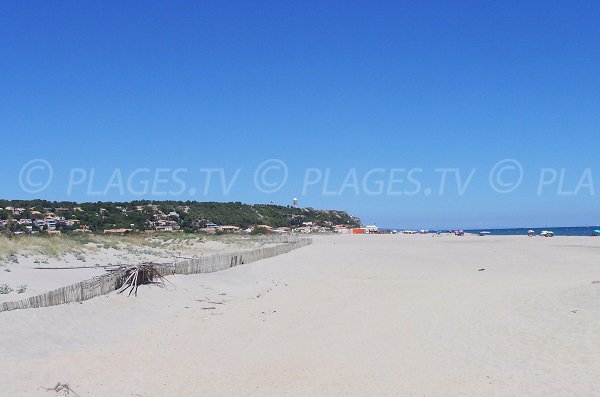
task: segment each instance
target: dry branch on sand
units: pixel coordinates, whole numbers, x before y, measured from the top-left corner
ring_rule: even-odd
[[[169,282],[158,269],[156,265],[151,263],[145,263],[130,267],[125,270],[125,280],[122,286],[118,289],[117,293],[121,293],[129,289],[129,297],[133,292],[137,297],[137,290],[139,285],[144,284],[158,284],[164,287],[166,282]]]
[[[75,391],[71,389],[69,385],[65,383],[65,384],[58,382],[54,387],[50,388],[42,387],[47,391],[53,391],[58,394],[58,393],[62,393],[65,396],[70,396],[72,395],[76,397],[81,397]]]

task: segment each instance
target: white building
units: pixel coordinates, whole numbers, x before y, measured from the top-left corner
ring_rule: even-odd
[[[378,231],[378,226],[376,225],[367,225],[369,226],[365,226],[365,233],[369,234],[373,233],[377,233]]]
[[[56,220],[52,219],[46,219],[45,223],[48,230],[55,230],[57,225]]]

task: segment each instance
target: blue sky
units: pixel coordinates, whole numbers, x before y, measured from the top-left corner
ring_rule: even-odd
[[[295,195],[305,207],[346,209],[369,223],[401,227],[484,227],[600,224],[600,165],[598,158],[600,123],[600,3],[594,2],[370,2],[53,2],[4,2],[0,4],[0,135],[4,151],[0,159],[0,197],[87,201],[140,199],[167,199],[289,203]],[[254,178],[258,166],[268,159],[281,159],[289,171],[287,180],[271,194],[256,188]],[[498,193],[489,183],[495,164],[506,159],[516,159],[522,168],[522,181],[512,192]],[[23,175],[40,182],[44,171],[20,172],[25,164],[34,159],[44,159],[52,166],[52,181],[40,193],[23,188]],[[462,195],[451,182],[440,193],[441,169],[458,169],[462,183],[476,170]],[[227,193],[221,188],[216,175],[205,192],[205,168],[221,168],[228,182],[238,173]],[[163,188],[152,192],[123,186],[133,174],[139,185],[146,174]],[[422,169],[413,173],[420,185],[397,181],[390,189],[390,175],[400,169]],[[306,186],[308,169],[319,169],[323,178]],[[513,167],[500,176],[501,183],[520,179]],[[264,177],[273,184],[281,175],[275,169]],[[382,193],[372,194],[378,183],[385,185]]]

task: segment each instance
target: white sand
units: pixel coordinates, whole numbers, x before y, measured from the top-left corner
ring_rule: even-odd
[[[320,395],[395,396],[600,396],[600,282],[600,240],[589,237],[528,238],[522,237],[388,236],[336,236],[315,238],[315,244],[278,257],[212,274],[171,277],[176,288],[143,287],[137,299],[112,294],[79,304],[0,313],[0,395],[12,396],[54,396],[41,388],[67,382],[80,396]]]

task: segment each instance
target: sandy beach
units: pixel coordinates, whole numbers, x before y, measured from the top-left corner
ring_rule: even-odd
[[[61,395],[45,389],[63,382],[80,396],[318,395],[459,396],[592,396],[600,394],[600,281],[600,239],[588,237],[521,237],[349,235],[315,237],[313,245],[272,258],[211,274],[169,277],[174,287],[142,286],[137,298],[111,294],[78,304],[0,313],[2,336],[0,343],[0,394],[8,396],[40,396]]]

